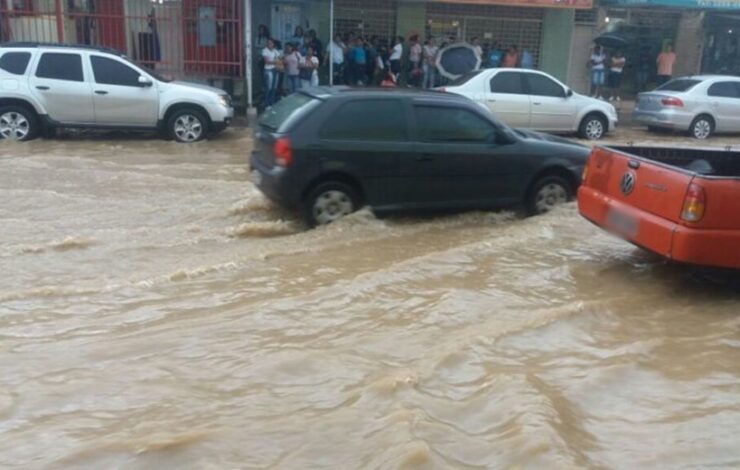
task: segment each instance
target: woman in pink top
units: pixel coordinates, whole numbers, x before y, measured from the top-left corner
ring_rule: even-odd
[[[663,51],[658,56],[656,60],[657,68],[657,78],[660,86],[670,80],[673,74],[673,68],[676,60],[676,56],[670,45],[666,45]]]
[[[511,67],[509,68],[517,67],[519,62],[519,54],[517,45],[512,45],[507,51],[503,58],[501,65],[503,67]]]

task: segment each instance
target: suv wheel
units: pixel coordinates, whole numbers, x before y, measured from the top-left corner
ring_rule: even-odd
[[[561,177],[552,175],[543,177],[536,182],[529,193],[526,203],[526,207],[528,214],[533,215],[543,214],[551,211],[557,206],[565,203],[569,201],[573,198],[573,190],[568,181]]]
[[[714,122],[710,117],[705,115],[701,115],[694,119],[690,127],[690,132],[691,136],[697,139],[702,140],[706,139],[710,137],[714,131]]]
[[[0,138],[9,140],[26,141],[36,138],[38,133],[38,125],[36,117],[34,113],[23,107],[15,106],[7,106],[0,108]]]
[[[354,212],[359,208],[359,198],[356,191],[350,186],[344,183],[338,182],[328,182],[320,184],[310,192],[306,200],[305,211],[306,220],[310,226],[326,225]]]
[[[191,143],[199,141],[203,139],[208,135],[209,129],[209,125],[206,117],[198,110],[189,108],[185,108],[177,111],[169,118],[167,126],[170,137],[176,141],[182,143]]]
[[[599,140],[606,134],[608,125],[604,117],[597,114],[590,114],[583,119],[579,127],[579,137],[590,140]]]

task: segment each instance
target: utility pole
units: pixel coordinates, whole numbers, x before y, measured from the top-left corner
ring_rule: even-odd
[[[244,36],[245,58],[245,72],[246,82],[247,104],[247,117],[256,116],[256,110],[253,103],[253,56],[252,33],[252,0],[244,0]]]

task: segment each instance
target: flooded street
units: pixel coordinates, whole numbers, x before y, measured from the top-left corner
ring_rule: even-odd
[[[0,468],[213,468],[655,468],[740,467],[740,276],[673,266],[601,231],[579,217],[574,203],[545,216],[521,220],[508,213],[475,213],[435,217],[392,217],[380,220],[364,210],[328,227],[308,231],[296,217],[269,204],[247,180],[251,139],[245,130],[230,130],[218,139],[189,146],[153,139],[70,138],[0,146]]]

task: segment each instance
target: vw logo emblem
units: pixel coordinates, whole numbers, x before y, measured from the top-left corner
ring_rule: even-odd
[[[636,180],[636,176],[634,172],[628,171],[622,176],[620,184],[620,189],[624,195],[628,195],[632,193],[634,189]]]

